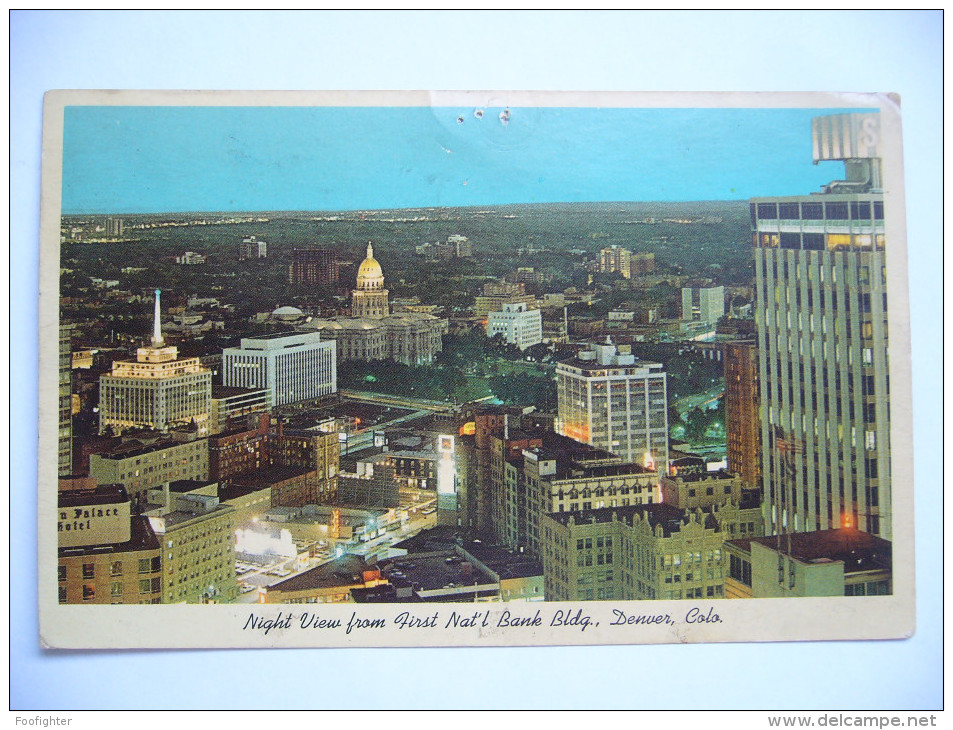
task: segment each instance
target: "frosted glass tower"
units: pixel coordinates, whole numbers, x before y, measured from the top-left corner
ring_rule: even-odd
[[[769,534],[855,527],[890,540],[891,532],[890,422],[885,237],[878,113],[853,113],[813,119],[813,161],[837,160],[845,162],[846,178],[826,185],[820,193],[800,196],[753,199],[750,204],[755,263],[761,416],[762,473],[766,524]]]

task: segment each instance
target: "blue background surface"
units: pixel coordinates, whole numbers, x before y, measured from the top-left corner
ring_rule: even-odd
[[[811,164],[811,117],[836,113],[838,109],[634,109],[514,108],[505,127],[498,118],[504,107],[490,108],[477,120],[473,108],[116,107],[69,107],[65,110],[63,212],[68,213],[138,213],[199,211],[318,210],[632,200],[722,200],[811,192],[844,172],[841,163]]]
[[[177,708],[565,708],[938,709],[941,705],[941,402],[941,337],[937,304],[941,301],[941,87],[942,15],[938,12],[497,13],[146,13],[16,11],[11,14],[11,410],[18,426],[11,435],[11,708],[25,710]],[[37,646],[35,493],[36,435],[36,332],[41,94],[52,88],[347,89],[851,90],[899,92],[903,101],[913,353],[917,544],[917,634],[909,641],[578,648],[112,652],[43,653]]]

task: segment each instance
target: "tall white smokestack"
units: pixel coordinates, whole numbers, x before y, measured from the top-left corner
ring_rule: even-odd
[[[161,329],[160,298],[161,292],[157,288],[155,291],[154,318],[154,328],[152,338],[152,346],[158,348],[164,345]]]

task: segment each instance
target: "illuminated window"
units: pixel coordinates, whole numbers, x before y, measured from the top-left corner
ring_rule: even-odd
[[[827,246],[828,250],[841,250],[839,249],[849,248],[851,241],[851,236],[848,234],[828,234],[827,239]]]

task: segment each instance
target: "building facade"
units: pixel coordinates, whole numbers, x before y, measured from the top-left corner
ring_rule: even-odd
[[[767,521],[771,532],[804,532],[854,526],[889,540],[891,533],[890,431],[886,267],[883,201],[877,113],[859,113],[816,118],[813,122],[814,161],[841,160],[846,164],[846,179],[827,185],[820,194],[753,199],[750,206],[755,261],[761,419],[761,457]]]
[[[682,321],[696,321],[708,324],[716,324],[725,312],[725,298],[724,287],[704,287],[696,288],[682,287]]]
[[[355,288],[352,294],[351,316],[328,319],[314,319],[298,328],[316,331],[337,342],[337,354],[343,360],[377,360],[392,359],[402,364],[415,366],[431,363],[434,357],[442,348],[442,337],[448,330],[448,321],[430,314],[414,312],[390,313],[389,299],[381,266],[373,255],[373,246],[369,243],[365,260],[360,264]]]
[[[209,430],[210,434],[215,434],[233,426],[235,422],[241,421],[251,414],[270,412],[273,406],[271,389],[254,389],[236,388],[221,386],[213,386],[210,407],[210,419]]]
[[[296,249],[292,252],[293,260],[289,268],[289,282],[294,285],[311,286],[335,286],[339,280],[339,261],[335,251],[326,249]]]
[[[337,392],[336,368],[337,348],[335,340],[323,340],[318,332],[310,333],[268,335],[254,338],[242,338],[240,348],[228,348],[223,351],[223,384],[230,387],[271,389],[273,406],[278,406],[317,398]]]
[[[761,487],[760,396],[758,373],[758,349],[756,343],[752,342],[729,342],[724,345],[723,360],[725,387],[725,425],[727,437],[727,464],[729,470],[740,475],[745,484],[750,487]]]
[[[58,444],[58,476],[64,476],[72,474],[72,352],[71,343],[72,327],[68,325],[61,325],[59,329],[58,390],[58,411],[59,421]]]
[[[617,272],[627,279],[631,277],[631,252],[627,249],[622,248],[616,245],[602,249],[600,253],[600,273],[610,273]]]
[[[509,527],[511,533],[527,535],[525,546],[530,555],[542,558],[543,549],[543,518],[550,513],[566,514],[587,512],[592,510],[659,503],[660,495],[657,473],[634,463],[621,464],[608,453],[588,453],[589,462],[575,460],[559,450],[534,448],[523,451],[522,487],[525,491],[525,526]]]
[[[724,592],[726,526],[735,518],[736,510],[684,511],[668,504],[653,504],[546,515],[541,522],[542,552],[546,600],[554,601],[603,600],[665,600],[723,598]]]
[[[508,344],[514,345],[522,350],[542,342],[542,312],[537,309],[529,309],[526,303],[504,303],[501,311],[489,311],[487,325],[487,336],[491,338],[500,334]]]
[[[653,272],[655,269],[655,253],[632,253],[630,256],[630,268],[631,276],[634,277],[644,274]]]
[[[228,479],[245,472],[259,469],[271,465],[269,435],[270,416],[266,413],[261,413],[253,427],[237,428],[223,431],[208,438],[209,465],[209,479],[216,482]]]
[[[136,361],[121,361],[113,363],[111,374],[100,376],[100,434],[108,428],[119,432],[132,428],[148,428],[165,431],[177,426],[194,424],[201,435],[208,432],[212,373],[196,358],[179,359],[177,347],[166,346],[162,336],[160,318],[160,291],[155,291],[154,329],[150,346],[138,349]]]
[[[892,590],[891,544],[887,541],[854,528],[841,528],[788,535],[731,540],[724,545],[728,563],[725,578],[725,598],[761,598],[890,595]]]
[[[632,354],[619,354],[615,345],[605,344],[579,354],[577,358],[557,365],[558,433],[621,456],[627,461],[640,463],[652,470],[667,471],[668,453],[667,376],[660,364],[636,360]]]
[[[267,257],[267,243],[264,241],[260,241],[254,236],[250,236],[243,239],[240,245],[239,252],[239,259],[242,260],[265,258]]]
[[[270,452],[273,463],[286,468],[307,469],[309,474],[313,475],[313,495],[312,503],[327,503],[334,499],[338,492],[341,444],[338,431],[301,431],[286,429],[280,425],[277,429],[273,429],[270,438]]]
[[[89,458],[89,473],[101,484],[122,484],[135,502],[142,493],[163,483],[186,479],[204,480],[208,478],[209,460],[208,440],[204,438],[194,438],[184,441],[171,438],[165,438],[147,443],[135,441],[126,442],[99,453],[91,454]]]
[[[239,594],[235,571],[235,510],[229,506],[221,505],[217,496],[218,485],[213,483],[205,487],[181,493],[167,492],[167,501],[146,514],[160,543],[164,558],[162,566],[162,603],[226,603],[234,601]]]
[[[58,500],[58,599],[60,603],[81,604],[148,604],[161,602],[161,546],[148,520],[131,514],[131,504],[125,489],[116,485],[59,491]]]

